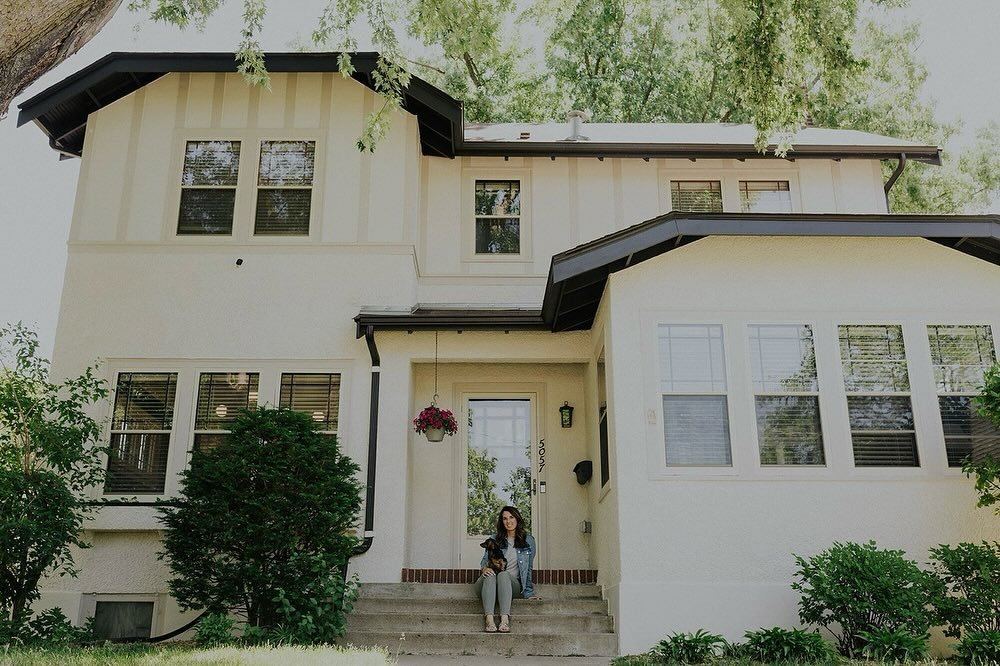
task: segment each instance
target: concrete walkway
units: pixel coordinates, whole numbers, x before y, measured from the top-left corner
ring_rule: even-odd
[[[452,666],[484,666],[488,665],[499,666],[608,666],[611,658],[605,657],[536,657],[524,656],[506,657],[502,655],[490,656],[455,656],[433,655],[400,655],[397,662],[399,666],[435,666],[439,664],[446,664]]]

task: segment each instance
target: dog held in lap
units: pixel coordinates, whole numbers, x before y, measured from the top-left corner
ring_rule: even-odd
[[[507,569],[507,560],[497,542],[494,538],[487,538],[480,546],[488,552],[488,565],[495,573],[499,573]]]

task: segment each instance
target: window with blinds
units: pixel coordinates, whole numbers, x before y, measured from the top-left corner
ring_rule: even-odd
[[[965,458],[980,461],[989,456],[1000,459],[1000,431],[987,419],[978,414],[973,402],[983,383],[983,374],[995,363],[996,357],[991,328],[987,325],[928,325],[927,330],[944,435],[948,466],[961,467]]]
[[[232,422],[240,410],[256,408],[259,394],[259,373],[236,372],[200,373],[195,419],[195,427],[193,447],[195,451],[203,452],[216,448],[225,438]]]
[[[93,630],[95,637],[102,640],[109,640],[147,638],[151,637],[153,609],[154,603],[150,601],[140,602],[112,601],[96,601]]]
[[[176,373],[122,373],[118,376],[111,427],[111,438],[104,492],[108,494],[163,494],[164,488],[169,446],[172,427],[177,377]]]
[[[838,327],[840,350],[853,446],[855,465],[883,467],[903,466],[918,467],[919,463],[902,328],[898,325],[842,325]]]
[[[182,176],[180,206],[177,231],[178,235],[232,235],[234,211],[240,156],[240,141],[189,141],[186,145]]]
[[[732,465],[727,399],[727,388],[722,327],[718,325],[679,325],[661,324],[658,330],[659,370],[665,446],[666,466],[728,466]]]
[[[507,181],[477,180],[475,184],[475,254],[519,254],[521,250],[521,192],[520,181]]]
[[[792,213],[792,206],[789,185],[788,181],[774,181],[740,181],[740,191],[742,211],[747,212],[772,213]]]
[[[263,141],[261,145],[258,175],[254,235],[308,235],[310,223],[312,191],[315,161],[315,141],[292,141],[282,140],[278,141]]]
[[[316,423],[319,430],[328,434],[336,434],[338,426],[340,386],[340,374],[332,373],[285,373],[281,375],[279,406],[309,414]]]
[[[818,386],[812,328],[804,325],[749,325],[750,353],[760,460],[762,465],[824,465],[825,461],[820,418]]]
[[[723,212],[723,205],[721,185],[721,181],[671,181],[671,196],[672,210],[680,212],[694,212],[717,213]]]

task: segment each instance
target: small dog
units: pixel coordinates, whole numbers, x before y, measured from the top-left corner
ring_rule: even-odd
[[[503,551],[499,546],[496,540],[492,538],[487,538],[480,546],[487,551],[488,565],[495,573],[499,573],[503,571],[507,568],[507,560],[504,556]]]

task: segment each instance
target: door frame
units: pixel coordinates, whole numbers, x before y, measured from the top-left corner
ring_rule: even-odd
[[[471,562],[462,556],[467,539],[466,528],[467,504],[467,451],[468,443],[467,404],[469,400],[529,400],[531,407],[531,452],[530,457],[532,472],[532,534],[539,540],[544,540],[547,522],[545,494],[537,492],[537,485],[546,479],[546,468],[539,470],[538,457],[539,443],[545,439],[544,420],[541,415],[545,413],[545,384],[540,382],[526,383],[492,382],[488,383],[456,383],[453,388],[455,404],[459,406],[459,442],[454,451],[454,480],[453,487],[457,489],[457,495],[452,502],[457,509],[454,513],[452,532],[456,537],[452,545],[456,568],[478,568],[479,561]],[[544,568],[544,553],[540,553],[535,560],[535,568]]]

